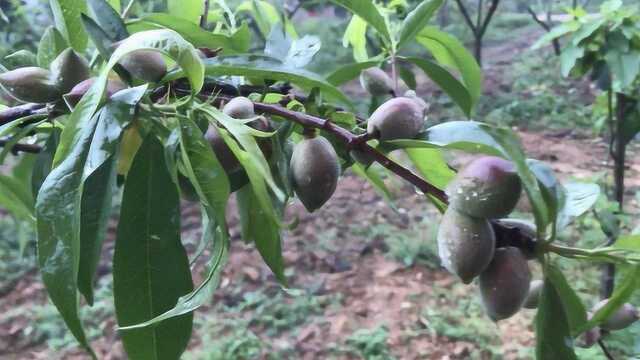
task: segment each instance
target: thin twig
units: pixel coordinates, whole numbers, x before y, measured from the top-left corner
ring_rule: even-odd
[[[202,29],[206,29],[206,27],[208,20],[208,15],[210,7],[210,0],[204,0],[204,6],[202,15],[200,19],[200,26]]]
[[[500,0],[492,0],[490,7],[484,19],[483,23],[478,32],[479,36],[483,37],[494,14],[497,9]]]
[[[609,360],[615,360],[615,359],[610,352],[609,352],[607,347],[606,346],[606,345],[602,339],[599,339],[597,342],[604,354],[607,358]]]
[[[33,154],[38,153],[42,151],[42,147],[38,145],[34,144],[21,144],[19,143],[12,146],[11,151],[12,153],[17,154],[18,152],[35,153]],[[0,147],[2,147],[6,146],[9,142],[10,141],[4,140],[0,140]]]
[[[465,6],[462,2],[461,0],[455,0],[461,13],[462,14],[465,21],[470,28],[473,33],[475,34],[477,30],[475,25],[474,25],[468,12]]]
[[[28,116],[42,114],[48,114],[44,104],[25,104],[6,109],[0,111],[0,126],[4,125],[15,120]]]

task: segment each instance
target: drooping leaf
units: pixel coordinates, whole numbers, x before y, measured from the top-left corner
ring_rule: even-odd
[[[365,62],[348,64],[340,67],[326,77],[327,82],[335,86],[339,86],[345,83],[358,77],[363,70],[379,65],[379,61],[367,61]]]
[[[432,80],[454,101],[467,116],[470,116],[474,106],[473,99],[468,89],[454,76],[443,67],[432,61],[415,57],[410,57],[405,59],[416,65],[425,72],[426,75]]]
[[[609,68],[613,74],[614,88],[622,90],[625,89],[632,84],[640,72],[640,51],[623,52],[618,49],[614,48],[608,50],[605,55],[605,59]]]
[[[29,50],[22,49],[5,56],[2,61],[3,65],[8,69],[15,69],[21,67],[37,66],[38,64],[37,56]]]
[[[555,359],[577,360],[573,347],[573,340],[571,336],[568,319],[563,305],[561,296],[556,289],[552,281],[546,279],[544,285],[539,304],[535,320],[536,344],[536,357],[538,360]]]
[[[200,47],[214,49],[219,47],[223,48],[225,54],[243,53],[247,51],[250,43],[246,41],[238,41],[238,35],[244,35],[248,29],[246,26],[240,27],[234,35],[230,36],[224,34],[209,32],[186,20],[162,13],[154,13],[142,17],[141,19],[130,22],[128,26],[129,30],[133,33],[155,29],[162,27],[174,30],[195,46]]]
[[[347,9],[364,20],[376,30],[389,45],[392,42],[389,30],[386,22],[384,18],[380,13],[373,1],[369,0],[332,0],[332,2]]]
[[[553,286],[559,297],[563,305],[568,324],[569,324],[570,333],[573,334],[587,322],[587,312],[582,302],[578,296],[568,283],[561,271],[553,265],[548,265],[546,271],[547,280],[553,283]]]
[[[561,72],[563,76],[567,77],[576,64],[576,62],[584,56],[585,52],[584,47],[578,47],[569,45],[565,47],[562,51],[560,59],[561,61]]]
[[[58,145],[60,137],[60,128],[54,127],[42,150],[37,156],[37,158],[33,167],[31,180],[32,194],[37,195],[45,179],[51,171],[54,155]]]
[[[87,48],[88,37],[81,23],[80,16],[81,14],[86,12],[87,8],[85,0],[50,0],[50,6],[52,10],[55,25],[62,35],[66,38],[75,51],[82,52]]]
[[[73,146],[70,152],[59,165],[52,170],[43,183],[37,197],[36,208],[38,251],[38,262],[44,284],[51,300],[57,308],[71,332],[83,347],[91,351],[84,332],[78,313],[78,296],[77,281],[80,258],[80,205],[82,190],[82,172],[96,125],[98,117],[91,117],[84,125],[77,142]]]
[[[48,68],[51,62],[65,49],[69,47],[66,40],[58,30],[55,27],[51,26],[46,29],[38,45],[37,58],[38,66],[44,68]]]
[[[33,199],[31,195],[25,187],[26,184],[22,183],[18,180],[10,176],[0,174],[0,187],[3,191],[0,191],[0,207],[6,210],[18,219],[32,221],[35,219],[33,211]]]
[[[482,72],[477,62],[471,53],[465,48],[463,44],[454,37],[433,27],[427,27],[420,32],[417,37],[418,42],[430,51],[440,64],[446,66],[451,67],[459,72],[466,87],[470,95],[473,107],[477,103],[482,91]]]
[[[422,1],[415,9],[411,11],[403,21],[397,46],[397,49],[401,49],[410,41],[414,39],[416,35],[425,27],[434,14],[441,6],[444,0],[431,0],[429,1]]]
[[[100,27],[112,41],[119,41],[127,38],[129,34],[123,21],[119,14],[114,7],[105,0],[88,0],[89,9],[91,10],[92,16]]]
[[[448,165],[443,155],[441,150],[437,149],[419,148],[407,148],[405,151],[421,176],[430,183],[440,189],[444,189],[455,175],[455,173]],[[429,197],[442,212],[446,209],[446,204],[441,203],[440,201],[432,197]]]
[[[195,48],[174,31],[166,29],[154,30],[134,34],[125,40],[112,55],[108,63],[103,69],[94,83],[76,106],[68,119],[62,134],[60,145],[54,159],[54,166],[58,164],[64,159],[75,142],[78,132],[96,111],[104,93],[110,70],[128,53],[141,49],[151,49],[161,52],[175,60],[184,71],[194,94],[200,91],[204,82],[204,71],[202,63]]]
[[[332,85],[320,76],[307,70],[291,68],[286,66],[279,61],[270,57],[253,55],[247,56],[241,56],[223,56],[205,60],[206,74],[212,76],[231,75],[251,77],[257,77],[280,81],[289,81],[307,91],[317,87],[330,100],[351,106],[348,98]],[[175,72],[168,75],[167,79],[172,80],[183,76],[181,72]]]
[[[377,169],[372,166],[366,168],[360,164],[355,163],[350,169],[357,175],[368,181],[371,184],[378,194],[380,194],[384,199],[390,206],[395,208],[395,204],[393,202],[392,195],[390,191],[384,182]]]
[[[253,240],[260,254],[280,283],[286,285],[287,281],[284,272],[284,261],[282,255],[282,251],[280,231],[280,226],[261,209],[259,202],[251,186],[245,186],[237,192],[237,199],[239,210],[243,209],[245,210],[240,212],[246,215],[241,218],[244,240]]]
[[[113,262],[114,298],[117,319],[120,326],[137,324],[153,318],[172,308],[180,296],[190,292],[193,288],[187,255],[180,241],[180,214],[178,193],[167,169],[161,144],[151,135],[146,138],[137,154],[125,184]],[[121,331],[122,341],[129,357],[133,359],[177,359],[186,347],[192,332],[192,313],[164,321],[153,327]]]
[[[410,90],[415,90],[417,86],[417,82],[415,76],[410,67],[401,65],[397,67],[398,75],[407,86]]]

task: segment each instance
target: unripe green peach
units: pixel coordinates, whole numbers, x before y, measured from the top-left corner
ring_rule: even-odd
[[[240,162],[221,136],[218,129],[214,126],[210,126],[205,134],[205,138],[210,144],[217,159],[220,163],[226,173],[228,174],[239,169],[240,167]]]
[[[451,183],[447,186],[446,191],[451,206],[471,216],[487,218],[497,218],[506,216],[514,209],[520,197],[522,186],[518,175],[512,163],[499,157],[489,156],[483,156],[472,161],[459,172]]]
[[[80,100],[93,84],[96,79],[95,77],[84,80],[75,86],[66,94],[63,97],[69,108],[75,107]],[[115,79],[109,79],[106,86],[105,93],[106,98],[110,98],[113,94],[128,87],[125,84],[119,80]]]
[[[392,94],[394,87],[393,80],[381,68],[373,67],[363,70],[360,75],[360,83],[363,88],[373,96],[381,96],[388,95]]]
[[[44,103],[56,101],[62,94],[56,83],[52,78],[50,71],[37,67],[22,67],[0,74],[0,85],[13,97],[18,100],[23,102]]]
[[[486,219],[470,217],[450,207],[445,212],[440,223],[437,236],[439,254],[442,264],[447,270],[456,275],[466,284],[470,283],[473,279],[486,269],[494,255],[495,245],[495,236],[492,227]]]
[[[497,248],[493,259],[485,271],[479,276],[479,285],[482,300],[488,315],[493,321],[497,321],[508,318],[515,314],[522,306],[527,296],[531,279],[531,274],[526,259],[520,250],[514,247]]]
[[[119,63],[134,77],[147,82],[158,82],[164,77],[167,71],[167,67],[163,56],[158,52],[151,50],[136,50],[124,56]]]
[[[291,162],[292,185],[298,197],[308,211],[312,212],[324,205],[330,198],[333,194],[337,186],[338,179],[341,171],[338,157],[331,143],[324,137],[318,136],[314,138],[305,138],[294,146]]]
[[[532,280],[529,286],[529,291],[523,305],[524,308],[531,309],[535,309],[538,307],[540,295],[542,291],[544,284],[543,280]]]
[[[223,112],[227,115],[233,118],[238,119],[246,119],[254,117],[255,115],[253,102],[245,97],[235,97],[228,102],[223,108]]]
[[[90,69],[86,60],[78,54],[71,48],[67,48],[54,59],[50,66],[51,72],[54,79],[63,93],[66,93],[72,90],[76,85],[90,77]]]
[[[639,319],[638,312],[637,308],[632,305],[628,303],[626,303],[613,313],[610,317],[600,324],[600,328],[607,330],[620,330],[626,328],[632,324]],[[592,311],[594,314],[608,303],[609,299],[604,299],[595,305]]]
[[[413,138],[423,129],[425,107],[412,99],[404,97],[397,97],[387,101],[377,108],[368,120],[367,130],[369,134],[378,135],[380,140],[409,139]]]

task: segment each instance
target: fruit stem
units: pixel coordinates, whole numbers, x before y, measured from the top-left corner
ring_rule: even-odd
[[[564,257],[577,259],[581,259],[593,261],[598,261],[612,263],[623,263],[627,264],[632,263],[638,263],[640,260],[639,256],[620,256],[616,253],[627,253],[623,250],[610,247],[605,247],[593,249],[586,249],[563,246],[549,243],[544,245],[543,252],[551,252]]]

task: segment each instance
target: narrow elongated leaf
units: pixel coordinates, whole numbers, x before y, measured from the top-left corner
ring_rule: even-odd
[[[37,156],[37,158],[33,167],[31,180],[32,194],[37,195],[45,179],[51,171],[54,155],[60,139],[60,129],[56,127],[52,129],[52,132],[46,142],[41,152]]]
[[[440,189],[444,189],[455,175],[455,173],[448,165],[443,155],[441,150],[437,149],[419,148],[410,148],[405,150],[410,159],[422,177],[429,182]],[[446,205],[442,203],[437,199],[432,197],[429,197],[434,204],[442,211],[446,210]]]
[[[381,15],[373,1],[369,0],[332,0],[332,2],[347,9],[364,20],[376,30],[389,45],[393,41],[391,40],[390,33],[385,20],[383,16]]]
[[[281,237],[279,224],[275,222],[266,214],[261,209],[258,198],[255,195],[251,186],[245,186],[237,192],[238,209],[245,209],[240,212],[246,215],[241,219],[243,226],[243,236],[245,240],[253,240],[261,256],[279,281],[286,286],[287,281],[284,272],[284,261],[282,255]]]
[[[545,280],[535,320],[536,344],[536,356],[537,360],[556,359],[577,360],[573,347],[573,340],[571,336],[567,316],[561,298],[552,281]]]
[[[27,192],[25,188],[26,185],[17,180],[12,177],[0,174],[0,187],[3,191],[0,191],[0,207],[10,212],[14,216],[19,219],[32,221],[35,220],[33,209],[33,200],[30,193]]]
[[[339,86],[345,83],[358,77],[363,70],[379,65],[379,61],[367,61],[365,62],[348,64],[340,67],[326,77],[327,82],[335,86]]]
[[[58,30],[54,27],[50,26],[46,30],[40,41],[38,47],[37,56],[38,66],[44,68],[48,68],[51,62],[65,49],[69,47],[66,40]]]
[[[348,47],[350,44],[353,49],[353,57],[358,62],[364,62],[368,60],[367,43],[366,32],[367,34],[367,23],[360,17],[354,14],[344,33],[342,43],[344,47]]]
[[[119,325],[132,325],[151,319],[172,308],[180,296],[190,292],[193,288],[187,255],[180,241],[180,214],[178,193],[167,169],[161,144],[151,135],[146,138],[136,156],[125,185],[113,263],[115,309]],[[186,347],[192,331],[192,314],[186,314],[166,321],[149,328],[122,331],[121,336],[128,355],[133,359],[177,359]]]
[[[351,106],[351,102],[345,95],[319,75],[306,70],[287,67],[278,60],[263,56],[223,56],[210,59],[206,59],[205,64],[206,74],[211,76],[232,75],[251,77],[257,77],[279,81],[289,81],[307,91],[317,87],[330,100],[336,101],[343,104]],[[182,76],[182,72],[176,72],[167,77],[168,80],[173,80]]]
[[[53,16],[56,27],[74,49],[79,52],[83,52],[86,48],[88,40],[88,37],[80,21],[80,15],[87,11],[86,0],[50,0],[50,4],[53,14]]]
[[[427,24],[434,14],[441,6],[444,0],[431,0],[429,1],[423,1],[413,10],[406,17],[403,22],[398,41],[397,48],[399,50],[416,36]]]
[[[419,32],[417,39],[419,43],[429,50],[440,64],[453,68],[460,74],[471,98],[472,106],[475,106],[482,92],[482,72],[477,62],[471,53],[467,50],[463,44],[454,37],[433,27],[428,27]]]
[[[91,117],[83,127],[78,140],[67,157],[47,176],[37,196],[36,207],[38,246],[38,262],[44,283],[51,300],[57,308],[71,332],[85,348],[90,349],[78,313],[77,277],[78,277],[80,249],[80,203],[82,191],[82,170],[84,166],[98,117]]]
[[[88,0],[88,4],[92,14],[92,16],[100,26],[100,27],[109,37],[112,41],[119,41],[127,38],[129,34],[123,21],[119,14],[114,7],[105,0]]]
[[[204,206],[205,212],[203,219],[204,233],[210,233],[212,246],[208,272],[204,281],[192,292],[179,298],[174,307],[148,321],[122,328],[127,329],[143,328],[173,317],[191,312],[206,303],[210,302],[214,291],[218,285],[221,272],[227,261],[229,242],[225,219],[226,206],[230,191],[230,186],[221,166],[208,143],[204,139],[202,133],[197,126],[190,118],[181,119],[179,137],[183,164],[194,187]],[[173,147],[172,141],[168,141],[168,147]],[[167,151],[173,153],[172,149],[165,149]],[[165,158],[172,157],[165,154]]]
[[[167,0],[167,8],[169,13],[173,16],[181,18],[190,22],[194,24],[198,24],[200,16],[202,13],[204,8],[202,0]]]
[[[445,68],[434,62],[420,58],[412,57],[405,59],[413,63],[423,70],[428,77],[432,80],[456,103],[467,116],[470,116],[474,105],[472,96],[467,88],[454,76],[448,72]]]
[[[80,265],[78,279],[78,288],[89,304],[93,305],[93,287],[94,277],[100,258],[101,251],[106,229],[111,211],[113,194],[115,183],[118,156],[117,151],[121,135],[123,130],[133,118],[135,105],[145,93],[146,86],[141,86],[124,90],[113,95],[111,99],[100,111],[97,115],[99,119],[87,157],[83,172],[83,178],[85,182],[82,196],[80,234],[81,242],[80,255]]]
[[[568,283],[561,271],[554,266],[548,265],[546,273],[547,279],[554,284],[553,285],[562,302],[569,326],[570,333],[575,334],[575,332],[587,322],[587,313],[583,304],[578,296]]]
[[[66,156],[72,146],[76,143],[78,131],[96,111],[104,93],[110,70],[127,54],[133,51],[144,49],[155,50],[161,52],[175,60],[183,69],[190,83],[194,94],[199,92],[204,82],[204,72],[203,65],[195,48],[172,30],[164,29],[137,33],[126,39],[116,50],[92,86],[75,107],[65,126],[61,139],[60,145],[54,159],[54,166],[60,163]]]
[[[597,184],[591,183],[579,183],[575,182],[564,184],[565,198],[563,205],[558,214],[557,227],[561,229],[565,228],[572,220],[588,211],[596,202],[600,194],[600,188]]]
[[[138,20],[133,21],[129,23],[128,27],[131,32],[138,32],[148,30],[156,29],[160,27],[171,29],[177,32],[196,47],[203,47],[213,49],[221,47],[225,54],[243,53],[247,51],[250,44],[246,41],[238,41],[237,35],[249,29],[244,25],[238,29],[236,33],[232,36],[218,33],[214,33],[204,30],[197,25],[183,19],[168,14],[158,13],[153,13],[145,16]]]

